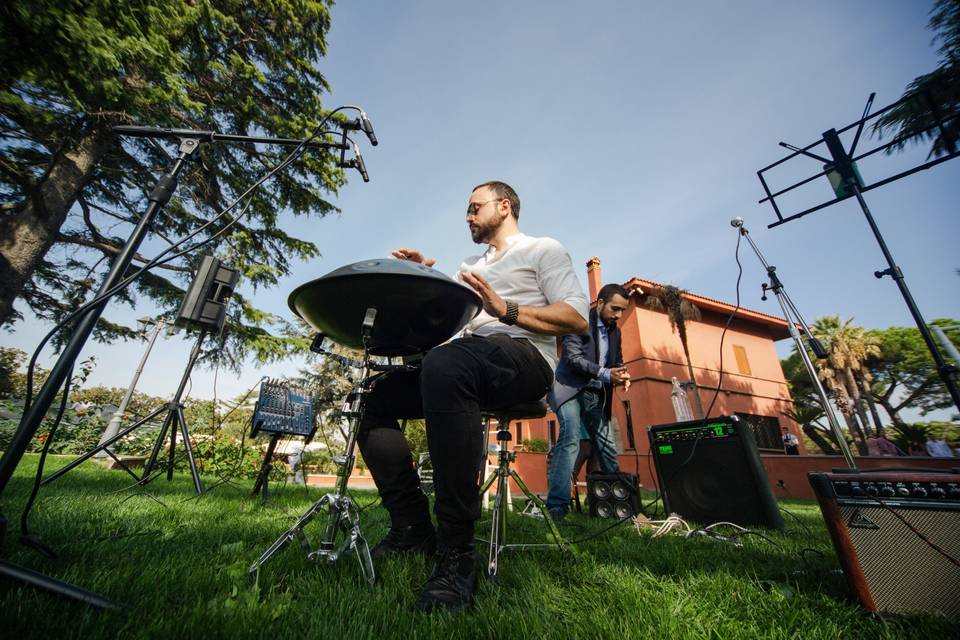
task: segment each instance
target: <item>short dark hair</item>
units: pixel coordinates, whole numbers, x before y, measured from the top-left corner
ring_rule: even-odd
[[[520,205],[520,200],[515,190],[509,185],[500,181],[488,181],[473,188],[472,192],[484,187],[488,187],[492,191],[494,196],[500,200],[506,199],[510,201],[512,214],[516,221],[519,219]]]
[[[598,293],[598,302],[607,302],[615,295],[619,295],[626,299],[629,299],[629,292],[622,285],[611,283],[603,286]]]

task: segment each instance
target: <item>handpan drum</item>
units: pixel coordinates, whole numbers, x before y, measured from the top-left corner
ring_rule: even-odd
[[[446,341],[477,315],[482,307],[482,301],[477,293],[438,271],[414,262],[387,258],[367,260],[347,265],[296,288],[288,297],[288,306],[302,319],[337,343],[354,348],[363,348],[361,328],[366,312],[370,307],[378,310],[368,351],[373,355],[386,356],[412,355],[423,352]]]

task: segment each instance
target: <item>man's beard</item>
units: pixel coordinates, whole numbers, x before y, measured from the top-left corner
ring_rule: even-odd
[[[494,219],[486,223],[477,222],[475,225],[470,227],[472,239],[475,243],[480,244],[488,243],[490,239],[494,236],[502,223],[502,220]]]

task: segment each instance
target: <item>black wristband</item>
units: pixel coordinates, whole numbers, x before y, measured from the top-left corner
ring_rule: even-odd
[[[516,323],[519,313],[519,306],[517,303],[510,301],[506,301],[506,311],[504,315],[499,318],[499,321],[507,325],[513,325]]]

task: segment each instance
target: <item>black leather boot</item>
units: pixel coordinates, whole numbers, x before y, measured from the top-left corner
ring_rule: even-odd
[[[429,556],[434,554],[436,549],[436,534],[432,524],[428,523],[423,525],[413,525],[397,528],[392,527],[384,538],[371,549],[371,559],[376,560],[389,555],[407,553],[422,553]]]
[[[462,610],[471,605],[476,581],[475,554],[474,549],[472,545],[468,547],[452,548],[440,548],[432,575],[425,584],[417,605],[418,609],[427,612],[439,610],[454,612]]]

